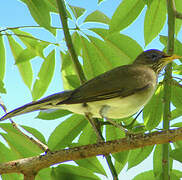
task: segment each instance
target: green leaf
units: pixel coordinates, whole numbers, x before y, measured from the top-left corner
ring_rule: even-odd
[[[163,113],[163,104],[162,100],[163,96],[163,86],[159,86],[152,98],[149,102],[144,108],[143,113],[143,117],[145,126],[148,130],[152,130],[153,129],[162,121]]]
[[[34,100],[38,99],[44,94],[48,87],[50,83],[54,73],[55,65],[55,52],[54,50],[45,58],[43,63],[38,74],[38,77],[35,82],[33,88],[32,92],[32,96]]]
[[[56,34],[56,30],[50,27],[51,26],[50,21],[50,9],[48,5],[45,0],[38,1],[36,0],[30,0],[32,1],[26,0],[20,0],[23,2],[27,5],[30,12],[35,21],[41,26],[45,28],[49,31],[55,35]]]
[[[90,22],[103,23],[108,24],[110,22],[110,18],[100,11],[97,10],[88,15],[84,21],[85,22]]]
[[[156,180],[156,179],[152,170],[148,170],[150,171],[146,171],[139,174],[132,179],[135,180],[149,180],[150,177],[150,180]]]
[[[5,49],[3,41],[3,37],[1,35],[0,38],[0,80],[3,80],[4,79],[5,69]],[[1,89],[0,91],[1,93]]]
[[[129,169],[137,165],[146,159],[151,153],[153,149],[153,146],[145,146],[147,147],[137,149],[130,151],[129,155],[128,164],[128,169]]]
[[[52,150],[58,150],[58,149],[66,147],[70,145],[72,141],[73,141],[86,125],[88,123],[84,116],[75,114],[76,115],[73,115],[69,118],[67,119],[59,125],[58,125],[50,136],[48,142],[48,147]]]
[[[114,13],[114,15],[112,17],[110,24],[110,31],[112,32],[119,31],[125,28],[133,22],[139,15],[144,7],[145,4],[143,0],[134,0],[136,1],[130,0],[123,0],[118,7]]]
[[[175,174],[178,178],[182,178],[182,171],[181,171],[174,169],[173,168],[172,173]]]
[[[11,148],[11,151],[19,158],[34,156],[39,154],[42,153],[42,150],[35,144],[29,139],[26,137],[12,126],[11,124],[7,124],[3,123],[4,124],[0,124],[0,126],[3,130],[7,132],[7,134],[1,134]]]
[[[79,167],[66,164],[62,164],[55,168],[52,168],[52,174],[51,172],[52,179],[56,180],[60,180],[60,179],[64,180],[68,179],[81,180],[99,180],[99,178],[90,171],[89,170],[82,167]]]
[[[98,56],[94,47],[86,38],[82,37],[83,53],[83,68],[86,75],[87,79],[90,79],[104,72],[104,68],[105,69],[101,61],[101,58]]]
[[[182,26],[182,22],[181,19],[176,18],[175,21],[175,32],[176,38],[177,36],[180,31]],[[178,12],[182,12],[182,5],[181,0],[175,0],[175,5],[176,9]]]
[[[104,43],[102,44],[101,42],[101,45],[106,44],[102,47],[104,47],[103,52],[107,58],[107,56],[110,58],[108,58],[112,63],[114,67],[118,66],[119,65],[123,65],[127,64],[132,63],[135,58],[143,51],[142,47],[133,39],[126,35],[122,34],[121,34],[118,32],[110,34],[109,35],[108,30],[102,29],[92,29],[92,31],[93,31],[99,35],[100,37],[104,39]],[[99,44],[97,48],[99,48],[102,50],[100,45],[100,48],[99,46]],[[112,48],[112,52],[111,50]]]
[[[97,138],[95,133],[90,123],[88,123],[84,128],[80,136],[78,141],[79,143],[79,145],[86,145],[91,143],[95,143],[97,142]]]
[[[170,152],[170,157],[171,157],[176,160],[182,163],[182,148],[178,148],[173,150]]]
[[[160,32],[162,29],[165,23],[166,19],[166,1],[164,0],[153,0],[149,7],[148,5],[145,17],[144,24],[144,33],[145,45],[149,44]]]
[[[31,34],[24,31],[17,29],[13,29],[15,30],[12,30],[16,35],[26,46],[29,50],[29,51],[33,53],[33,55],[42,57],[43,59],[44,57],[43,51],[48,45],[52,44],[51,42],[43,41],[36,38]]]
[[[0,78],[0,93],[6,93],[6,88],[5,90],[4,85],[3,80],[2,82]]]
[[[105,176],[107,176],[107,175],[103,167],[100,162],[97,158],[98,157],[90,157],[92,158],[88,158],[74,161],[79,165],[79,166],[90,170],[93,172],[101,174]]]
[[[171,112],[171,119],[169,120],[172,120],[177,118],[181,116],[182,114],[182,109],[180,108],[181,109],[176,109]]]
[[[16,64],[15,62],[16,65],[21,63],[24,62],[28,61],[35,57],[36,55],[35,51],[34,51],[30,49],[27,49],[27,48],[23,50],[22,51],[18,56],[16,60]]]
[[[89,79],[94,77],[111,69],[118,66],[130,63],[135,59],[138,54],[142,52],[142,48],[137,44],[137,42],[125,35],[123,35],[117,32],[117,33],[108,34],[108,30],[100,29],[92,29],[92,32],[93,31],[99,35],[104,41],[94,37],[89,36],[91,43],[86,39],[82,37],[83,57],[83,62],[84,60],[83,66],[86,74]]]
[[[66,54],[62,53],[61,52],[62,66],[62,76],[64,89],[73,89],[73,87],[75,84],[79,84],[80,86],[80,82],[77,76],[75,71],[72,69],[74,69],[74,65],[73,64],[70,56],[68,52]],[[75,76],[74,77],[74,78],[71,77]]]
[[[98,4],[100,5],[104,0],[98,0]]]
[[[26,86],[30,89],[31,89],[32,82],[33,78],[33,74],[32,67],[29,61],[19,64],[17,64],[18,69],[23,80]],[[11,50],[15,60],[15,64],[16,63],[19,56],[24,50],[11,36],[8,36],[8,39]]]
[[[52,110],[40,111],[37,117],[36,118],[47,120],[54,120],[65,116],[70,114],[71,112],[67,110],[59,109],[61,110]]]
[[[177,108],[181,109],[182,107],[182,96],[181,91],[182,93],[182,88],[176,85],[172,85],[171,88],[171,100],[174,106]],[[178,85],[178,82],[173,80],[173,82],[177,83]]]
[[[52,169],[50,168],[45,168],[43,169],[37,172],[39,173],[36,175],[36,180],[49,180],[50,179],[51,180],[51,175]]]
[[[24,179],[23,174],[12,173],[10,174],[2,174],[1,177],[3,180],[23,180]]]
[[[46,144],[45,138],[44,137],[41,133],[41,131],[40,133],[37,129],[27,126],[21,125],[22,128],[32,135],[43,143]]]
[[[80,7],[72,6],[70,4],[69,8],[70,7],[73,13],[76,18],[76,19],[80,17],[82,15],[83,15],[86,10],[86,9]]]

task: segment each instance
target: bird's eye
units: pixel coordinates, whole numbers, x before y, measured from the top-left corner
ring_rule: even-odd
[[[149,58],[153,61],[155,61],[159,59],[158,55],[156,54],[151,54]]]

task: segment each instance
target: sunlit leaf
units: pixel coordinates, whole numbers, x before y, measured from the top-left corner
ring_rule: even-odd
[[[82,15],[83,15],[86,10],[84,8],[73,6],[69,6],[71,9],[73,13],[76,18],[76,19],[80,17]]]
[[[176,38],[181,29],[182,25],[182,20],[177,18],[175,20],[175,32]],[[182,5],[181,0],[175,0],[175,5],[176,9],[178,12],[182,12]]]
[[[44,58],[43,50],[49,45],[52,43],[45,41],[41,41],[33,36],[33,35],[24,31],[17,29],[13,29],[15,30],[12,30],[18,37],[26,46],[31,53],[35,56],[39,56],[43,58]]]
[[[103,174],[101,175],[107,176],[107,175],[103,167],[100,162],[97,158],[98,157],[90,157],[92,158],[88,158],[74,161],[79,165],[79,166],[90,170],[96,173]]]
[[[31,88],[33,78],[33,74],[32,67],[30,63],[31,62],[26,61],[26,62],[19,64],[17,64],[18,69],[22,78],[24,82],[27,86],[30,90]],[[15,60],[15,64],[16,63],[19,56],[24,50],[11,36],[8,36],[8,40],[10,45],[11,50]]]
[[[161,86],[159,86],[152,98],[149,102],[144,108],[143,112],[143,116],[145,127],[149,130],[153,129],[161,122],[163,115],[163,104],[162,100],[163,96],[163,87]]]
[[[27,126],[21,125],[22,128],[32,135],[43,143],[46,144],[45,138],[41,133],[41,131],[40,133],[37,129]]]
[[[111,21],[110,20],[105,14],[100,11],[97,10],[93,12],[86,17],[85,22],[90,22],[103,23],[107,24]]]
[[[182,107],[182,95],[181,91],[182,93],[182,88],[181,87],[176,85],[172,85],[171,88],[171,100],[174,106],[177,108],[181,109]],[[179,83],[173,80],[173,82],[177,83],[177,84]]]
[[[5,49],[3,41],[3,36],[0,36],[0,80],[3,80],[4,79],[5,69]]]
[[[73,115],[69,118],[67,119],[59,125],[58,125],[50,136],[48,142],[48,147],[52,150],[57,150],[61,148],[69,146],[71,143],[82,130],[86,125],[87,124],[87,120],[83,116],[75,114],[76,115]]]
[[[52,179],[57,180],[64,179],[62,180],[66,179],[83,180],[87,179],[88,180],[97,180],[101,179],[99,178],[94,174],[93,173],[93,172],[88,170],[88,169],[81,167],[80,167],[66,164],[62,164],[57,167],[53,168],[52,169],[52,174],[51,172]]]
[[[51,180],[51,168],[45,168],[43,169],[37,172],[39,173],[36,175],[36,180],[41,180],[48,179],[46,180],[50,179]]]
[[[112,17],[110,24],[110,31],[112,32],[119,31],[125,28],[133,22],[138,16],[141,12],[144,7],[145,4],[143,0],[134,0],[136,1],[130,0],[123,0],[117,8]]]
[[[182,148],[178,148],[173,150],[170,152],[170,157],[171,157],[176,160],[182,163]]]
[[[148,5],[145,17],[144,26],[144,33],[145,45],[149,44],[160,32],[162,29],[165,23],[166,19],[166,1],[164,0],[153,0],[149,7]]]
[[[43,152],[42,151],[38,146],[39,145],[34,144],[31,140],[26,137],[12,126],[11,124],[6,124],[2,123],[4,124],[0,124],[0,126],[3,130],[7,132],[7,134],[1,134],[11,148],[12,152],[18,156],[18,158],[28,157],[37,155]],[[16,142],[15,140],[16,138]]]
[[[6,88],[5,90],[4,85],[3,80],[2,82],[0,78],[0,93],[6,93]]]
[[[83,64],[85,72],[88,78],[88,79],[92,78],[113,68],[118,66],[131,63],[136,57],[138,54],[142,52],[142,49],[138,43],[132,39],[125,35],[123,35],[117,32],[117,33],[108,34],[108,30],[100,29],[91,29],[105,40],[104,41],[99,39],[95,37],[89,36],[91,43],[86,39],[82,38],[83,55],[83,59],[84,63]]]
[[[65,116],[71,113],[70,111],[61,109],[59,110],[57,110],[53,109],[55,110],[50,109],[52,110],[40,111],[40,112],[36,118],[38,118],[46,120],[54,120]]]
[[[133,180],[148,180],[150,176],[150,180],[156,180],[155,176],[154,175],[153,170],[148,170],[150,171],[146,171],[139,174],[134,177]]]
[[[50,27],[51,26],[50,19],[50,9],[48,5],[45,0],[38,1],[36,0],[30,0],[32,1],[26,0],[20,0],[23,2],[27,5],[30,12],[35,21],[41,26],[45,28],[55,35],[56,34],[56,30]]]
[[[142,148],[141,148],[130,151],[128,161],[128,169],[129,169],[137,165],[146,159],[151,153],[153,149],[153,146],[147,146]]]
[[[80,136],[78,141],[80,145],[86,145],[91,143],[95,143],[97,142],[97,138],[95,133],[90,123],[88,123],[84,128]]]
[[[55,52],[54,50],[45,58],[43,63],[38,74],[38,76],[34,84],[32,92],[32,96],[34,100],[38,99],[44,94],[48,87],[50,83],[54,73],[55,65]]]

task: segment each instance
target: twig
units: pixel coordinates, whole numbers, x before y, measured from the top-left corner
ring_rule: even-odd
[[[17,34],[17,33],[10,34],[6,32],[7,33],[2,33],[4,34],[0,33],[0,36],[4,36],[2,35],[7,36],[15,36],[28,38],[32,39],[43,42],[56,45],[60,45],[58,43],[54,43],[42,40],[35,37],[21,34]]]
[[[35,138],[30,137],[21,131],[16,123],[11,119],[9,119],[15,129],[23,135],[23,136],[27,138],[35,144],[42,150],[45,152],[49,152],[49,150],[48,146],[44,144],[36,138],[34,137]],[[2,104],[2,100],[0,103],[0,107],[4,110],[5,113],[7,113],[7,109],[3,103]],[[20,125],[19,126],[22,128]],[[26,131],[24,128],[23,129]],[[27,132],[29,133],[28,130]]]
[[[173,11],[174,13],[176,18],[181,19],[182,19],[182,13],[181,13],[176,10],[175,1],[173,0],[172,1],[173,6],[172,4]]]

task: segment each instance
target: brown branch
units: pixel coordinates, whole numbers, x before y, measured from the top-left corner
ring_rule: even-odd
[[[0,174],[11,173],[21,173],[25,174],[29,173],[32,174],[36,174],[39,170],[50,166],[51,165],[62,162],[81,159],[99,155],[105,155],[110,153],[114,153],[129,150],[139,148],[156,144],[161,144],[182,140],[182,128],[177,128],[179,129],[166,130],[161,132],[157,132],[145,134],[138,134],[129,138],[124,138],[116,140],[105,142],[101,142],[96,144],[92,144],[68,149],[61,150],[53,152],[50,152],[44,155],[41,155],[33,157],[16,160],[5,163],[0,164]]]

